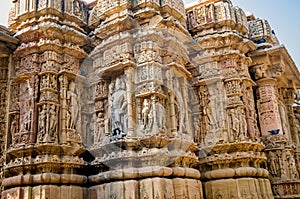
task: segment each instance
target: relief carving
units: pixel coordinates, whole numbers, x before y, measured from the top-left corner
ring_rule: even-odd
[[[148,127],[151,127],[153,123],[153,115],[152,110],[150,114],[150,112],[151,108],[150,103],[147,98],[143,100],[142,117],[142,121],[143,129],[151,129]]]
[[[98,113],[96,121],[96,128],[94,136],[94,143],[97,144],[95,143],[100,143],[105,135],[105,116],[103,112],[99,112],[101,113]]]
[[[110,93],[112,93],[110,97],[110,102],[111,106],[110,108],[111,112],[112,128],[112,135],[126,134],[127,132],[127,119],[128,115],[127,110],[127,104],[126,89],[126,85],[123,78],[121,77],[122,78],[117,78],[115,81],[110,84]]]
[[[108,81],[104,80],[100,81],[96,86],[96,98],[107,98],[108,96]]]
[[[48,3],[48,0],[39,0],[38,3],[38,8],[39,10],[42,9],[46,8]]]
[[[300,132],[300,114],[293,116],[292,111],[293,95],[282,87],[277,94],[277,85],[285,86],[290,80],[284,74],[295,70],[283,70],[292,66],[289,56],[276,56],[277,47],[270,54],[267,46],[257,45],[250,38],[266,36],[271,30],[265,20],[252,21],[249,15],[249,33],[245,13],[227,0],[200,0],[185,11],[183,0],[100,0],[88,3],[80,0],[14,0],[16,15],[11,21],[12,44],[8,46],[14,52],[9,59],[14,61],[7,66],[0,61],[0,182],[4,176],[2,198],[51,197],[64,197],[63,192],[68,189],[66,198],[77,197],[119,198],[179,198],[272,198],[270,180],[276,198],[289,194],[299,195],[299,154],[297,142],[288,144],[290,137],[275,139],[277,135],[271,130],[281,130],[278,135],[290,133],[289,125],[294,128],[293,135]],[[272,64],[255,59],[257,51],[260,58],[266,55],[272,59]],[[263,86],[263,78],[275,78],[271,87],[270,82]],[[189,82],[195,90],[195,96],[191,96]],[[7,150],[3,149],[5,140],[9,141]],[[254,97],[252,87],[257,90],[258,96]],[[290,85],[297,87],[298,83],[292,81]],[[205,179],[204,187],[199,179]],[[261,135],[256,124],[260,124]],[[203,196],[202,187],[206,189]],[[84,51],[91,52],[90,56]],[[259,118],[257,123],[257,110]]]
[[[52,142],[56,141],[57,136],[58,122],[57,123],[58,119],[57,109],[55,105],[53,104],[43,104],[40,108],[39,112],[38,129],[38,141],[41,142]]]
[[[79,111],[78,96],[75,90],[75,84],[72,80],[69,85],[69,89],[67,92],[67,105],[68,109],[67,114],[67,128],[70,129],[74,129],[76,128],[75,124],[77,123]]]
[[[10,131],[12,139],[12,145],[18,144],[19,142],[18,138],[19,139],[20,123],[20,119],[18,114],[12,115],[12,118],[13,116],[12,120],[9,130],[10,128]]]

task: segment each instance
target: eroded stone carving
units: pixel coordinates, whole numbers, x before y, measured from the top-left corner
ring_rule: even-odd
[[[128,103],[127,105],[126,89],[126,85],[124,80],[121,76],[121,78],[117,78],[114,82],[111,83],[110,88],[110,92],[112,93],[110,97],[110,102],[111,106],[110,108],[111,112],[112,128],[112,135],[114,136],[118,136],[122,134],[126,134],[127,128],[127,119],[128,115],[127,110]]]
[[[91,198],[262,198],[299,197],[300,184],[299,180],[300,164],[299,139],[300,115],[294,99],[295,90],[300,84],[295,67],[284,47],[279,45],[267,21],[245,15],[242,9],[233,6],[230,1],[210,0],[199,1],[185,11],[183,0],[113,0],[99,0],[88,4],[78,0],[14,0],[15,7],[10,14],[10,27],[14,33],[0,27],[0,169],[3,198],[85,198],[87,194]],[[205,181],[204,194],[200,179]]]

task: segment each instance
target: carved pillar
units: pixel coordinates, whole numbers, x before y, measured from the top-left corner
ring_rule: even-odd
[[[278,104],[276,84],[276,80],[272,78],[266,78],[256,81],[258,87],[257,88],[257,95],[258,99],[257,101],[258,115],[261,132],[262,136],[265,137],[269,135],[278,133],[282,135],[283,133],[280,115]]]
[[[135,126],[136,128],[135,122],[134,122],[136,118],[134,116],[134,104],[133,100],[134,92],[133,81],[132,81],[134,78],[134,68],[132,67],[130,67],[125,69],[126,80],[127,88],[127,94],[126,99],[127,97],[128,115],[128,136],[130,137],[134,137],[136,132],[135,131]]]
[[[66,76],[62,75],[59,77],[60,89],[60,102],[61,106],[60,117],[61,125],[60,127],[61,131],[59,139],[60,137],[60,143],[67,143],[67,128],[66,130],[67,122],[67,118],[65,117],[67,114],[67,96],[68,84],[68,80]]]
[[[270,183],[268,179],[268,172],[264,167],[266,160],[263,150],[264,146],[259,140],[259,133],[256,128],[254,101],[252,91],[252,86],[254,85],[248,72],[248,67],[252,61],[246,54],[256,49],[255,44],[249,40],[243,39],[248,37],[248,31],[246,15],[241,9],[232,6],[231,1],[219,1],[200,1],[192,7],[187,9],[188,25],[189,30],[203,51],[199,52],[193,52],[191,47],[191,56],[194,56],[193,65],[189,68],[193,75],[193,79],[194,87],[198,88],[198,92],[200,108],[200,126],[201,130],[197,140],[204,150],[199,152],[200,170],[202,174],[202,180],[204,183],[206,198],[239,198],[252,197],[273,198]],[[214,28],[217,26],[229,30],[225,33],[222,33]],[[245,81],[252,82],[245,87]],[[250,100],[243,99],[250,96]],[[246,87],[247,91],[243,91]]]
[[[175,105],[174,92],[172,92],[173,86],[173,77],[174,75],[170,69],[166,75],[167,79],[167,84],[169,89],[170,89],[168,94],[170,99],[170,120],[171,126],[170,124],[171,129],[171,133],[174,137],[175,136],[178,134],[176,123],[176,118]]]
[[[299,170],[297,165],[298,147],[294,147],[299,144],[299,140],[293,129],[293,123],[294,119],[293,115],[292,107],[294,103],[294,92],[293,88],[297,81],[299,81],[296,77],[295,71],[296,66],[293,64],[284,47],[279,46],[277,42],[273,43],[272,49],[264,48],[263,52],[254,52],[249,54],[251,56],[255,65],[250,68],[254,79],[257,86],[256,90],[257,98],[257,109],[259,118],[259,122],[263,140],[266,147],[265,151],[268,159],[267,164],[269,173],[269,178],[271,182],[273,193],[276,198],[286,198],[299,197]],[[257,29],[258,22],[268,25],[266,21],[257,20],[250,23],[250,28],[253,24]],[[270,39],[267,32],[264,32],[266,40]]]
[[[46,51],[41,55],[40,59],[42,67],[42,70],[40,74],[40,89],[39,91],[40,95],[38,104],[38,116],[37,143],[58,143],[59,121],[58,123],[59,117],[59,86],[58,73],[61,56],[57,53],[53,51]],[[64,121],[61,122],[64,124]]]
[[[120,1],[121,6],[100,1],[91,13],[90,27],[95,27],[93,41],[98,44],[91,56],[94,60],[92,73],[97,74],[96,82],[101,78],[109,78],[108,105],[111,130],[107,142],[102,142],[96,147],[92,147],[90,151],[95,157],[91,164],[98,173],[90,176],[91,187],[89,189],[92,198],[180,198],[184,197],[193,198],[203,198],[200,178],[200,172],[194,169],[198,163],[195,153],[196,147],[190,135],[194,135],[190,130],[188,104],[189,100],[187,96],[188,89],[187,80],[191,74],[184,68],[189,62],[187,49],[180,44],[177,39],[188,36],[185,26],[183,1],[174,2],[160,1]],[[168,31],[178,26],[172,23],[162,23],[160,13],[166,13],[171,20],[181,24],[182,29],[175,33]],[[136,29],[136,24],[146,29]],[[183,176],[179,176],[180,171],[186,171]],[[140,178],[143,171],[147,174]],[[119,176],[114,178],[114,173]],[[105,20],[99,22],[99,18]],[[103,176],[108,176],[104,180]],[[160,175],[161,170],[164,174]]]
[[[8,93],[9,90],[8,81],[9,78],[8,71],[9,64],[11,61],[10,57],[4,57],[0,58],[0,182],[1,184],[4,177],[3,167],[5,163],[5,157],[4,153],[6,149],[6,144],[8,140],[7,138],[7,134],[6,133],[11,126],[10,124],[9,126],[10,120],[10,119],[7,114],[9,110],[8,107],[9,94]],[[17,127],[19,124],[18,118],[16,118],[15,126],[17,132]],[[0,188],[1,192],[2,190],[2,185]]]
[[[253,89],[252,88],[254,84],[253,81],[245,80],[243,82],[242,91],[243,95],[242,99],[245,106],[246,120],[247,120],[248,132],[249,136],[252,141],[260,141],[260,132],[258,128],[257,121],[257,114],[255,109],[255,105]]]
[[[247,138],[247,124],[244,122],[246,121],[245,114],[244,106],[241,100],[242,93],[241,92],[241,79],[239,78],[231,78],[229,79],[224,79],[225,83],[227,98],[228,103],[227,104],[227,116],[228,128],[227,126],[228,132],[228,138],[229,142],[233,142],[237,140],[242,141],[246,140]]]
[[[299,147],[299,135],[297,127],[297,120],[294,112],[293,107],[295,103],[295,99],[296,91],[295,89],[290,87],[291,88],[285,88],[284,91],[283,100],[286,112],[286,120],[288,127],[287,127],[289,131],[286,133],[289,135],[290,139],[295,145],[297,147]]]
[[[88,177],[79,174],[79,170],[84,167],[85,161],[79,156],[85,151],[79,134],[81,127],[79,96],[82,91],[80,84],[74,85],[78,80],[79,84],[83,78],[79,70],[80,63],[87,54],[80,48],[88,42],[83,29],[85,25],[87,8],[85,4],[75,4],[73,8],[82,11],[75,16],[63,8],[62,4],[68,4],[70,0],[59,1],[41,0],[16,0],[14,18],[10,23],[10,28],[16,32],[20,41],[14,53],[14,61],[9,70],[11,84],[9,91],[9,117],[8,143],[6,152],[5,177],[2,183],[4,190],[0,195],[4,198],[58,198],[85,198],[86,194],[83,187]],[[64,17],[65,25],[61,25],[60,21],[62,16]]]

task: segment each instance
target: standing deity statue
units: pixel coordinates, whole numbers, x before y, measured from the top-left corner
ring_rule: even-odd
[[[148,114],[148,119],[147,130],[150,130],[150,132],[153,127],[153,121],[154,123],[153,114],[153,108],[150,108],[150,110]]]
[[[79,109],[78,104],[78,97],[75,91],[75,83],[70,81],[69,90],[67,93],[68,110],[67,117],[67,128],[71,128],[69,129],[75,128],[75,123],[77,122]]]
[[[54,89],[58,88],[57,87],[57,82],[56,77],[53,73],[50,77],[51,77],[50,87]]]
[[[142,116],[142,123],[144,128],[144,130],[149,122],[149,116],[148,118],[150,110],[150,105],[147,99],[144,99],[143,103]]]
[[[195,116],[194,115],[193,120],[194,134],[195,140],[198,144],[199,142],[199,144],[204,142],[204,140],[201,135],[201,131],[200,127],[199,116],[197,116],[199,115]]]
[[[200,106],[201,106],[202,112],[201,122],[203,126],[203,130],[202,134],[206,134],[209,129],[210,121],[210,109],[211,107],[209,105],[209,96],[207,87],[206,86],[202,88],[202,87],[199,88]]]
[[[112,122],[113,130],[117,132],[123,132],[123,133],[127,131],[127,107],[126,90],[126,86],[124,80],[121,78],[117,78],[116,81],[114,88],[115,92],[109,91],[112,92],[111,101],[111,106]],[[113,87],[112,85],[111,88]]]
[[[12,141],[13,144],[18,143],[18,136],[17,138],[16,134],[19,133],[19,115],[15,115],[11,124],[10,131],[11,131]]]
[[[230,109],[229,114],[230,121],[229,125],[231,125],[231,135],[230,133],[231,141],[232,141],[236,140],[238,136],[240,131],[239,132],[240,128],[240,122],[237,114],[235,109]]]
[[[156,102],[155,105],[156,117],[156,121],[158,128],[159,131],[163,131],[166,130],[166,111],[164,107],[160,102]]]
[[[45,103],[41,108],[39,115],[39,119],[38,124],[39,128],[38,133],[38,139],[41,141],[43,141],[45,137],[45,135],[47,131],[47,106]]]
[[[274,177],[276,177],[278,174],[277,170],[278,168],[277,169],[278,163],[277,158],[275,153],[271,151],[270,153],[269,151],[269,160],[268,158],[269,168],[270,174]]]
[[[23,124],[21,130],[21,131],[30,132],[31,130],[31,120],[32,112],[30,109],[27,113],[26,111],[24,118],[23,116]]]
[[[57,116],[56,109],[55,105],[51,105],[50,108],[50,112],[49,110],[50,115],[49,124],[49,131],[50,137],[52,140],[56,139],[57,127]]]
[[[105,132],[105,121],[104,114],[103,112],[99,112],[96,121],[97,122],[96,125],[96,129],[94,133],[95,133],[94,138],[94,143],[97,144],[95,143],[99,143],[101,142],[101,138],[104,136]]]
[[[242,139],[240,140],[244,140],[247,136],[247,123],[244,109],[238,109],[238,117],[240,122],[239,126],[240,125],[239,129],[240,135],[237,135]]]
[[[288,168],[289,168],[290,176],[291,179],[295,179],[295,180],[299,178],[299,175],[297,169],[295,160],[293,156],[292,155],[289,159]]]

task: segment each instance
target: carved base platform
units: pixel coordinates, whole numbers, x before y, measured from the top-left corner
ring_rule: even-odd
[[[272,185],[273,195],[274,193],[274,198],[300,198],[300,181],[292,181],[288,182],[274,183]]]
[[[76,186],[72,185],[69,186],[65,185],[61,186],[53,185],[41,185],[37,186],[33,186],[19,187],[9,189],[2,192],[2,198],[5,199],[12,199],[10,198],[17,199],[47,199],[45,198],[52,199],[86,199],[88,198],[88,194],[87,189],[80,186]]]
[[[203,199],[202,188],[201,182],[195,179],[181,178],[175,178],[171,179],[165,178],[146,178],[148,179],[136,180],[131,180],[115,182],[108,183],[91,187],[90,190],[90,199],[109,199],[113,198],[120,199],[145,198],[153,199],[156,198],[192,198]]]
[[[200,175],[199,171],[194,169],[177,167],[173,168],[156,166],[155,167],[135,168],[120,170],[109,171],[92,176],[89,177],[89,182],[95,185],[89,188],[90,196],[91,199],[109,199],[113,198],[120,199],[145,198],[153,199],[156,198],[192,198],[203,199],[202,184],[199,179]]]
[[[270,199],[274,198],[272,192],[269,180],[268,179],[258,178],[259,179],[253,178],[240,178],[236,179],[224,179],[209,181],[205,183],[204,184],[206,196],[207,199],[228,198],[232,198],[243,199],[247,198],[266,199]]]
[[[205,194],[207,199],[228,198],[236,198],[240,199],[251,198],[259,199],[274,198],[273,196],[270,182],[268,178],[269,174],[268,170],[264,169],[263,165],[266,160],[265,154],[263,153],[264,145],[248,141],[242,142],[217,144],[211,147],[203,148],[204,151],[200,151],[199,155],[207,153],[208,155],[200,159],[200,167],[202,178],[201,180],[204,184]]]

